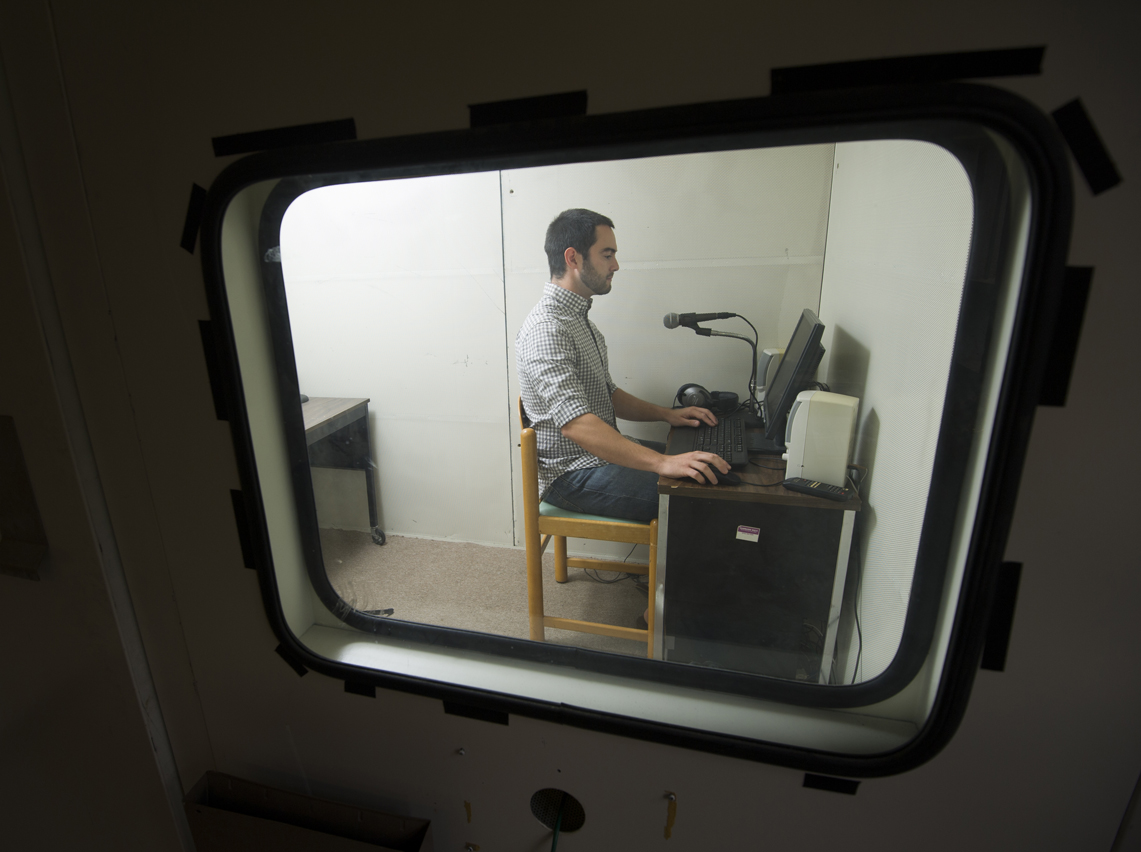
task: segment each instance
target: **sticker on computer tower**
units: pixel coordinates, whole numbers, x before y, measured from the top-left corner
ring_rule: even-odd
[[[736,539],[754,542],[759,541],[760,529],[755,527],[740,525],[737,529]]]

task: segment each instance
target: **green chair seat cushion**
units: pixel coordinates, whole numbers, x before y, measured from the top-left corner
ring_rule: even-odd
[[[598,521],[612,523],[621,523],[646,526],[650,524],[630,520],[582,513],[566,510],[549,503],[542,501],[539,508],[539,515],[549,517],[559,517],[573,519]]]

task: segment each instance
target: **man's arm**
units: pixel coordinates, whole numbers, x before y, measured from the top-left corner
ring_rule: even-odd
[[[649,471],[673,478],[691,478],[700,483],[716,483],[716,473],[729,473],[729,464],[717,455],[705,452],[692,452],[679,455],[663,455],[626,438],[594,414],[583,414],[563,426],[561,433],[594,455],[608,462],[635,469]]]
[[[667,408],[650,403],[625,392],[620,388],[616,388],[611,397],[616,416],[621,419],[638,422],[665,422],[674,427],[686,426],[695,428],[701,421],[711,426],[717,424],[717,418],[707,409],[694,406],[678,409]]]

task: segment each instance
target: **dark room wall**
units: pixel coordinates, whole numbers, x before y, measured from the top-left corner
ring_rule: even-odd
[[[0,835],[9,849],[191,849],[178,798],[208,770],[432,820],[436,849],[540,849],[551,837],[527,809],[531,793],[543,787],[567,788],[586,806],[587,824],[559,848],[624,849],[1111,849],[1115,838],[1141,845],[1137,826],[1121,828],[1141,769],[1141,649],[1132,628],[1141,580],[1126,531],[1141,502],[1126,486],[1138,478],[1135,322],[1141,311],[1134,254],[1141,218],[1136,186],[1141,135],[1137,8],[1116,2],[799,3],[616,3],[603,6],[263,2],[154,4],[130,0],[4,0],[0,7],[0,415],[13,417],[50,548],[38,582],[0,574]],[[312,673],[301,679],[277,656],[254,573],[243,568],[229,491],[239,484],[228,427],[215,416],[197,323],[208,315],[199,258],[179,246],[191,185],[208,186],[233,157],[214,157],[212,137],[352,117],[361,139],[467,127],[469,104],[586,89],[590,114],[767,95],[771,69],[824,62],[1045,44],[1042,74],[984,81],[1017,93],[1047,113],[1080,97],[1125,180],[1096,195],[1075,167],[1071,264],[1096,269],[1066,406],[1038,409],[1006,556],[1024,568],[1005,672],[980,671],[959,733],[936,759],[904,775],[863,781],[855,797],[803,788],[803,772],[515,717],[505,727],[445,714],[438,700],[382,690],[374,700],[344,693],[343,683]],[[666,841],[667,789],[676,793],[676,821]]]

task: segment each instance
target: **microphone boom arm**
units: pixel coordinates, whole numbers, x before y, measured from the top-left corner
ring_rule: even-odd
[[[757,345],[753,340],[746,336],[736,333],[719,331],[696,326],[692,328],[698,335],[707,337],[714,336],[733,338],[741,340],[749,344],[752,350],[753,355],[752,359],[753,371],[750,377],[749,387],[750,399],[754,404],[756,401],[756,381]]]

